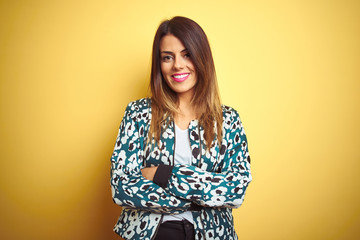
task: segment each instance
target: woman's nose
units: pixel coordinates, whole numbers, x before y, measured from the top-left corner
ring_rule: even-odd
[[[185,64],[184,60],[180,57],[176,57],[174,63],[174,68],[178,70],[179,69],[183,69],[185,65]]]

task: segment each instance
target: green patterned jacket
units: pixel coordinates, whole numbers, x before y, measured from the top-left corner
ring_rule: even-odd
[[[233,223],[232,209],[238,207],[242,204],[247,186],[251,180],[250,163],[246,136],[238,114],[234,109],[223,105],[223,138],[220,147],[215,138],[208,152],[203,138],[204,130],[195,119],[189,123],[189,137],[192,154],[192,165],[174,165],[174,147],[175,138],[174,123],[170,120],[164,125],[159,144],[151,145],[147,140],[151,117],[151,99],[144,98],[130,103],[125,111],[119,130],[111,160],[111,189],[114,202],[122,207],[122,211],[114,230],[118,234],[124,238],[137,240],[142,239],[150,240],[155,236],[163,215],[180,213],[191,209],[194,219],[195,239],[213,239],[224,240],[237,239]],[[161,182],[151,181],[144,178],[141,173],[141,169],[150,166],[159,166],[156,176],[161,174]]]

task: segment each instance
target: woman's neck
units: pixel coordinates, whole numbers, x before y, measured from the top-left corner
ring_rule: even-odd
[[[179,106],[179,112],[175,114],[174,119],[176,125],[182,129],[184,129],[188,128],[190,121],[196,119],[196,113],[195,108],[191,102],[192,96],[186,95],[180,95],[178,96]]]

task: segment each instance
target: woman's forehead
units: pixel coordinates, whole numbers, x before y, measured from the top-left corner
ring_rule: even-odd
[[[163,36],[160,41],[160,52],[164,52],[162,51],[169,52],[179,52],[186,51],[186,47],[183,44],[178,38],[171,34],[166,34],[168,35]]]

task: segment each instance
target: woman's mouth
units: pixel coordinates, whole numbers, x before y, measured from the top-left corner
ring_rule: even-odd
[[[184,81],[189,77],[190,73],[184,73],[182,74],[175,74],[171,75],[172,79],[177,82],[182,82]]]

